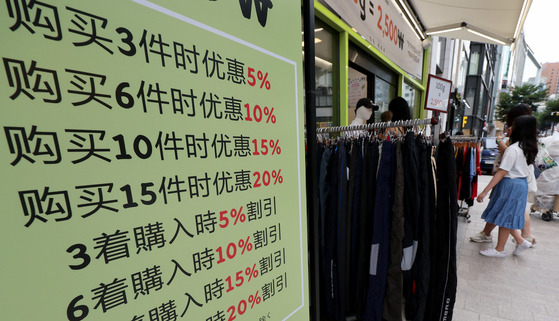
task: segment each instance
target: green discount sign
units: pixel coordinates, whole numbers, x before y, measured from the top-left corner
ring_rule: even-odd
[[[252,320],[303,320],[308,318],[304,182],[304,153],[302,99],[300,2],[267,0],[241,1],[202,0],[190,1],[41,1],[7,0],[0,5],[1,66],[0,71],[0,159],[2,214],[0,219],[2,264],[0,307],[3,318],[13,320]]]

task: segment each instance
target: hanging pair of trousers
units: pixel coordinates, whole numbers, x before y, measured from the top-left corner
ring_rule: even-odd
[[[456,272],[456,241],[457,219],[457,207],[456,170],[454,156],[454,149],[451,140],[447,139],[439,143],[437,159],[437,195],[436,216],[432,242],[437,245],[434,249],[432,264],[431,283],[429,289],[427,309],[425,320],[452,320],[452,317],[456,296],[457,277]]]
[[[339,307],[337,313],[336,320],[345,321],[346,306],[347,284],[346,280],[347,276],[346,262],[347,248],[347,229],[348,219],[347,215],[348,187],[348,161],[347,140],[340,140],[338,147],[338,153],[337,176],[338,176],[336,193],[337,203],[336,211],[337,225],[333,231],[336,231],[336,257],[337,275],[336,275],[338,286],[338,295],[336,303]]]
[[[331,204],[332,197],[331,193],[332,167],[332,162],[335,155],[334,149],[327,145],[324,149],[320,160],[319,183],[319,222],[320,262],[320,286],[321,314],[325,317],[333,317],[335,314],[333,303],[334,298],[333,293],[334,292],[333,281],[329,276],[331,271],[330,265],[333,259],[334,254],[333,249],[333,241],[329,237],[329,229],[336,225],[329,218],[329,213],[328,209]]]
[[[322,287],[321,291],[324,299],[323,304],[321,305],[325,319],[330,320],[337,320],[339,313],[339,290],[337,260],[337,228],[338,224],[337,219],[338,197],[337,196],[339,176],[339,156],[342,144],[339,144],[331,149],[332,153],[327,168],[326,180],[328,184],[327,195],[324,200],[325,202],[325,211],[323,235],[324,247],[323,270]]]
[[[405,220],[404,227],[405,233],[403,241],[403,250],[404,254],[402,264],[402,270],[407,271],[411,270],[417,252],[419,229],[419,208],[420,204],[419,191],[419,166],[418,153],[416,143],[416,139],[413,132],[408,132],[404,141],[403,148],[404,191],[404,216]]]
[[[405,232],[402,246],[403,252],[402,264],[403,286],[403,291],[404,297],[408,297],[414,289],[413,283],[412,268],[416,258],[419,241],[419,211],[420,205],[419,188],[419,164],[418,153],[416,143],[416,139],[413,132],[408,132],[405,137],[403,149],[404,163],[404,216],[405,220],[404,227]]]
[[[405,223],[404,210],[404,176],[402,142],[398,141],[396,144],[396,164],[394,190],[394,199],[391,210],[390,221],[389,252],[389,261],[386,285],[386,291],[383,304],[383,319],[389,321],[398,320],[402,320],[403,294],[403,286],[402,263],[403,256],[402,247],[404,236],[404,227]]]
[[[329,167],[331,162],[332,154],[332,149],[328,146],[321,146],[322,151],[320,160],[319,171],[318,179],[319,179],[318,185],[319,197],[319,235],[320,249],[323,250],[325,245],[325,222],[328,205],[328,200],[330,196],[329,172],[331,170]],[[321,253],[321,257],[324,257],[324,253]]]
[[[373,232],[370,253],[369,275],[367,296],[363,321],[382,321],[382,316],[383,300],[385,292],[387,270],[388,270],[390,209],[393,203],[393,185],[395,170],[394,162],[395,160],[395,145],[389,141],[385,141],[382,145],[382,151],[380,157],[380,163],[378,171],[373,220]]]
[[[376,140],[372,141],[367,140],[363,147],[363,164],[362,171],[363,179],[362,179],[360,215],[358,230],[358,241],[356,246],[358,254],[357,268],[356,277],[357,275],[356,285],[356,312],[357,320],[362,320],[367,296],[368,288],[371,241],[372,240],[374,211],[377,179],[377,172],[379,161],[379,144]]]
[[[416,258],[412,269],[413,289],[406,297],[406,319],[416,321],[424,321],[430,280],[431,267],[430,254],[430,246],[431,221],[434,221],[435,197],[434,191],[435,177],[434,165],[432,161],[432,146],[427,144],[422,136],[417,136],[416,142],[419,164],[419,197],[420,201],[419,208],[418,249]]]
[[[363,149],[362,139],[354,140],[352,146],[350,154],[350,176],[348,189],[351,191],[348,196],[348,213],[349,217],[348,226],[348,242],[346,247],[347,251],[346,269],[347,273],[347,287],[348,285],[346,300],[346,316],[353,316],[357,314],[356,308],[357,294],[357,274],[358,250],[357,246],[358,240],[359,224],[362,192],[361,194],[363,175]]]

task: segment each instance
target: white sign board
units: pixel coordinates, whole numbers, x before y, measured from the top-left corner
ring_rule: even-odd
[[[443,78],[438,77],[430,74],[429,76],[428,83],[426,100],[425,109],[440,112],[447,113],[452,86],[452,82]]]
[[[364,1],[321,0],[320,2],[326,3],[367,41],[383,54],[405,71],[420,80],[422,76],[423,58],[423,52],[422,43],[408,24],[404,17],[391,1],[372,0]]]

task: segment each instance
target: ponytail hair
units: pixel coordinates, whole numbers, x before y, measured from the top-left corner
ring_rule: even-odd
[[[537,121],[534,116],[524,115],[515,118],[514,122],[514,126],[510,138],[511,144],[519,141],[519,146],[523,151],[528,165],[533,164],[536,156],[538,152],[537,137]]]

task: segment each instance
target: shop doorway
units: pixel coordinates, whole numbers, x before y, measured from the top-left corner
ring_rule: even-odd
[[[369,98],[373,100],[375,104],[379,106],[379,110],[374,112],[370,122],[380,122],[382,113],[388,109],[388,105],[391,100],[396,97],[398,85],[398,78],[397,74],[390,70],[360,48],[350,42],[349,46],[348,79],[348,123],[351,123],[355,118],[355,109],[358,100],[362,98]]]

